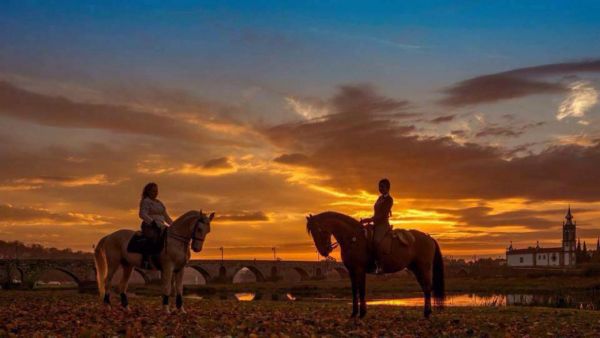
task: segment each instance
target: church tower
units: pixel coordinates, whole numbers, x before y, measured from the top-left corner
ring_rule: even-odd
[[[567,213],[563,222],[563,241],[564,261],[563,259],[564,265],[575,265],[576,238],[576,222],[573,221],[573,215],[572,217],[570,206],[569,207]]]

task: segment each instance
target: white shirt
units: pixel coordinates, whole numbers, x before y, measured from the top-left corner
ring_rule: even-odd
[[[168,214],[164,205],[161,201],[157,199],[152,199],[146,196],[140,203],[139,217],[146,223],[151,224],[154,220],[160,226],[165,226],[170,225],[174,222]]]

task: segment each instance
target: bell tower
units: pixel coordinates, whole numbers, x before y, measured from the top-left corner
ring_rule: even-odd
[[[563,242],[564,260],[564,265],[575,265],[576,236],[576,222],[573,221],[573,217],[571,211],[570,204],[565,217],[565,221],[563,221],[563,237],[562,244]]]

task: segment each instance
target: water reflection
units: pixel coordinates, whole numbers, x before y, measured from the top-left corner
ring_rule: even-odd
[[[465,306],[483,306],[487,307],[492,306],[506,306],[507,298],[503,295],[482,296],[473,294],[461,294],[459,295],[451,295],[446,298],[445,305],[448,306],[458,307]],[[408,298],[380,299],[367,301],[367,305],[378,305],[401,306],[422,306],[424,302],[423,297],[409,297]]]
[[[558,294],[493,294],[489,295],[473,294],[451,294],[446,297],[445,305],[451,307],[495,307],[518,306],[563,307],[591,310],[600,309],[600,295],[593,293],[578,293],[566,295]],[[284,293],[239,292],[237,293],[220,293],[212,295],[186,295],[186,298],[201,299],[213,299],[246,301],[259,301],[264,300],[283,301],[335,302],[333,301],[350,302],[350,298],[337,296],[332,294],[314,296],[298,295],[290,292]],[[368,300],[367,304],[375,306],[395,306],[418,307],[423,306],[423,297],[419,294],[415,294],[404,297],[392,298],[383,298]]]
[[[256,296],[256,294],[254,293],[235,293],[235,297],[240,301],[250,301],[255,300]]]
[[[530,294],[508,294],[504,295],[500,294],[487,295],[467,294],[457,294],[447,296],[445,303],[446,306],[455,307],[469,306],[482,307],[526,306],[559,307],[566,307],[593,310],[599,307],[589,295],[546,295],[540,294],[536,295]],[[367,300],[367,304],[372,305],[405,306],[422,306],[424,301],[422,297],[408,297],[404,298]]]

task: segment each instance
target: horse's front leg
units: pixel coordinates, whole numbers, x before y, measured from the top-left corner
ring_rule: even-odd
[[[358,294],[357,289],[358,291],[358,285],[356,275],[355,273],[350,273],[352,292],[352,304],[353,308],[351,316],[351,318],[355,318],[357,315],[359,311],[358,300]]]
[[[169,302],[169,297],[171,293],[173,274],[173,270],[171,266],[163,268],[161,275],[162,289],[163,293],[162,300],[163,308],[166,313],[170,313]]]
[[[183,306],[183,286],[184,268],[182,268],[175,274],[176,292],[177,292],[176,297],[176,305],[177,309],[181,311],[182,313],[186,313],[186,312]]]

